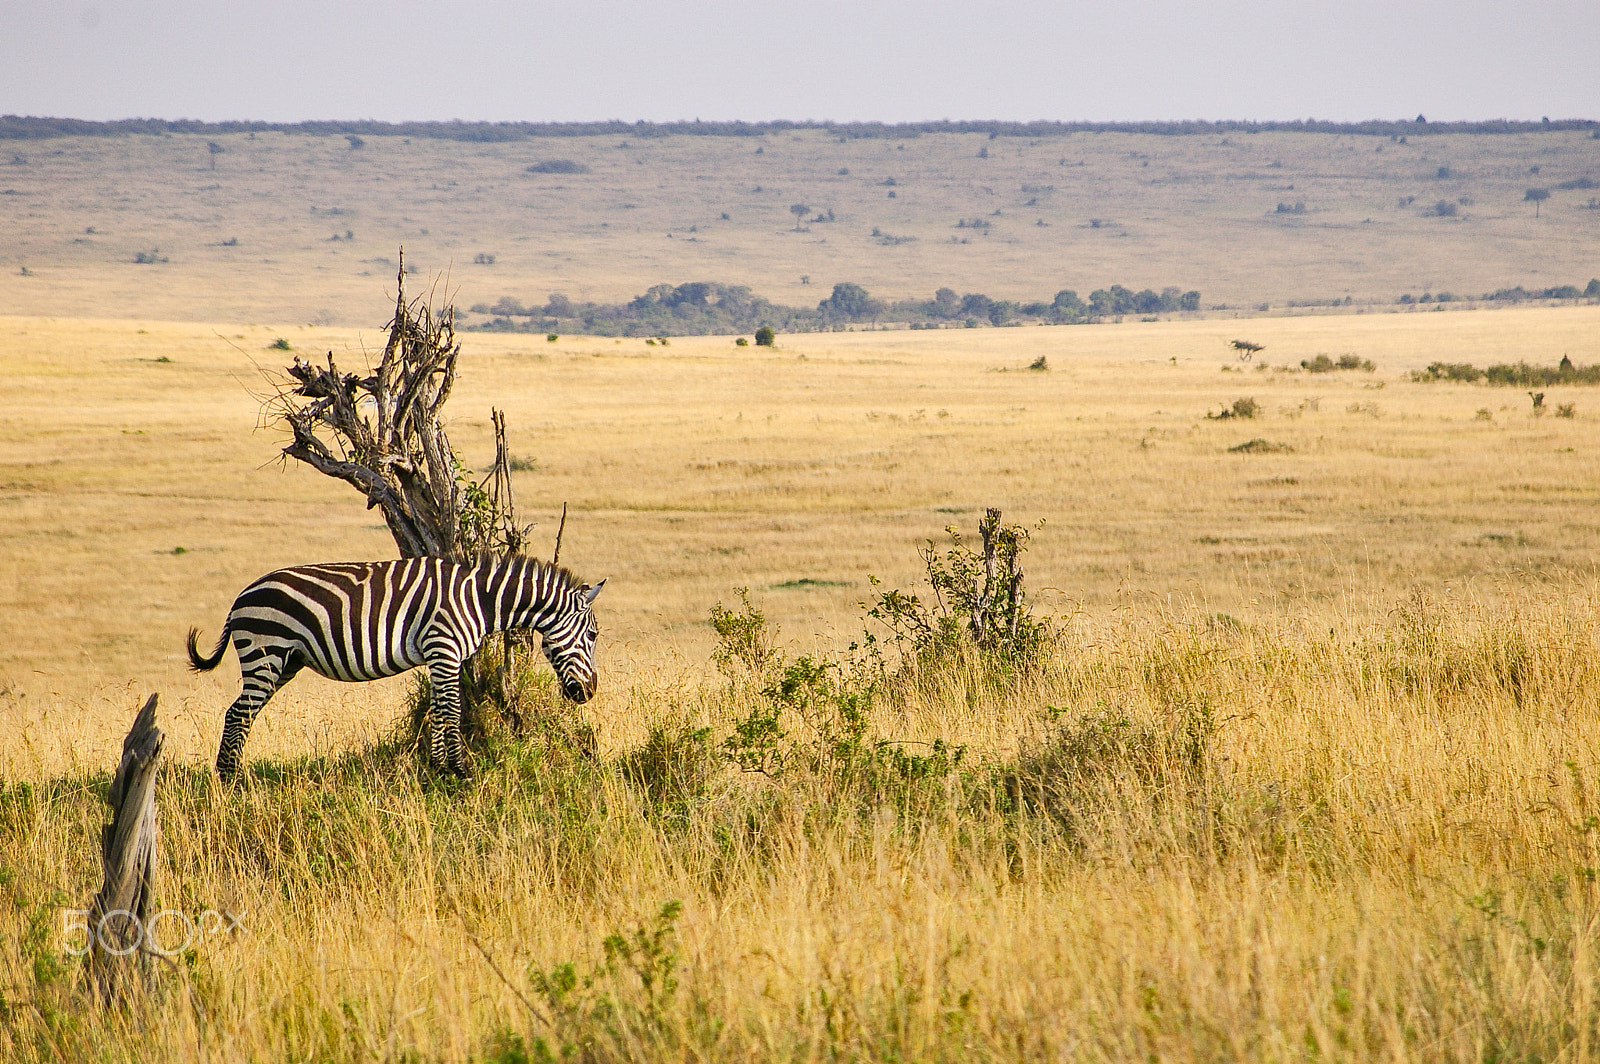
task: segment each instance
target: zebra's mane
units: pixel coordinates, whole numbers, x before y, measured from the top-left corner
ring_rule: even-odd
[[[585,581],[565,567],[530,556],[513,554],[498,554],[480,551],[473,560],[476,566],[493,573],[503,572],[512,566],[531,567],[537,575],[548,575],[553,578],[555,590],[564,591],[573,590],[584,585]]]

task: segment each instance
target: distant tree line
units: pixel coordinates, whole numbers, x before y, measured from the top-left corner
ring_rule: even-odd
[[[1540,289],[1528,290],[1520,286],[1499,289],[1485,295],[1481,298],[1488,301],[1520,301],[1536,299],[1600,299],[1600,279],[1591,279],[1583,289],[1573,285],[1563,285]]]
[[[657,284],[627,303],[574,302],[560,293],[551,294],[545,303],[528,306],[508,295],[492,305],[478,304],[470,308],[473,313],[491,315],[491,321],[468,327],[481,330],[532,332],[576,332],[604,336],[672,336],[747,333],[763,325],[785,331],[810,331],[821,325],[817,312],[777,305],[753,293],[747,286],[700,282],[679,285]]]
[[[1492,302],[1496,301],[1515,302],[1534,300],[1575,300],[1579,299],[1600,300],[1600,279],[1592,278],[1584,288],[1573,285],[1562,285],[1530,290],[1520,286],[1499,289],[1479,296],[1480,301]],[[1414,304],[1445,303],[1467,301],[1472,297],[1457,295],[1447,291],[1436,294],[1424,293],[1420,298],[1409,293],[1401,295],[1397,302],[1404,305]]]
[[[470,312],[489,316],[489,321],[467,327],[486,331],[575,332],[606,336],[665,336],[737,334],[766,325],[784,332],[833,330],[859,324],[905,324],[914,329],[951,327],[990,327],[1024,323],[1081,324],[1130,314],[1149,315],[1200,310],[1200,292],[1172,287],[1134,291],[1120,284],[1093,291],[1085,301],[1074,290],[1062,289],[1049,301],[1020,302],[994,299],[982,293],[959,294],[944,286],[929,299],[888,302],[874,297],[860,284],[841,282],[814,309],[775,304],[753,293],[747,286],[694,282],[680,285],[658,284],[627,303],[576,303],[558,292],[542,303],[528,305],[509,295],[492,304],[474,304]]]
[[[1364,135],[1487,134],[1588,130],[1600,136],[1600,122],[1593,120],[1428,122],[1420,115],[1414,120],[1346,122],[1307,120],[1254,122],[1238,121],[1070,122],[941,121],[904,123],[783,121],[757,122],[627,122],[620,120],[593,122],[385,122],[370,120],[296,122],[166,120],[151,118],[98,121],[67,118],[5,115],[0,116],[0,139],[44,139],[66,136],[111,136],[133,134],[196,134],[208,136],[231,133],[276,132],[316,135],[395,136],[499,143],[542,137],[628,136],[632,137],[697,136],[754,137],[800,130],[816,130],[851,139],[903,139],[929,134],[973,133],[1030,138],[1085,132],[1140,133],[1166,135],[1273,132],[1305,132]]]
[[[1050,301],[1018,302],[994,299],[982,293],[959,295],[948,287],[938,289],[930,301],[905,300],[880,308],[866,307],[853,298],[846,304],[857,312],[844,321],[887,320],[925,327],[939,327],[947,323],[1000,326],[1023,319],[1058,324],[1078,324],[1120,316],[1199,311],[1201,293],[1168,286],[1159,292],[1147,288],[1136,292],[1120,284],[1093,291],[1085,301],[1072,289],[1060,290]],[[818,308],[829,317],[831,297]],[[835,286],[835,297],[842,288],[859,286]]]

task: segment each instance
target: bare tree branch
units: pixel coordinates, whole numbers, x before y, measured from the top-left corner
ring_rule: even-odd
[[[402,556],[457,555],[480,549],[521,550],[526,534],[516,523],[503,415],[495,410],[496,460],[489,476],[475,486],[465,478],[443,425],[443,408],[453,390],[460,348],[455,339],[452,307],[435,314],[430,301],[407,299],[402,248],[394,313],[377,370],[367,377],[341,371],[330,351],[323,366],[296,358],[286,371],[292,384],[266,399],[263,405],[289,425],[294,440],[282,453],[358,489],[370,507],[380,508]]]

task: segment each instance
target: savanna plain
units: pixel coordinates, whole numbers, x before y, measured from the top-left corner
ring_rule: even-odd
[[[223,788],[208,768],[231,679],[183,672],[179,647],[188,624],[214,633],[239,586],[279,563],[392,554],[387,535],[354,492],[275,459],[285,435],[260,408],[289,346],[357,366],[381,333],[19,317],[3,321],[4,629],[5,1054],[11,1059],[1350,1059],[1590,1059],[1596,1034],[1597,617],[1594,392],[1553,387],[1538,415],[1523,390],[1409,379],[1429,361],[1599,360],[1600,310],[1584,307],[1253,320],[1254,362],[1234,356],[1235,321],[781,337],[775,349],[736,348],[728,338],[626,341],[468,335],[450,429],[467,465],[488,465],[490,405],[507,410],[522,506],[547,542],[567,501],[562,561],[606,585],[601,694],[577,712],[548,696],[523,733],[493,735],[466,787],[420,775],[397,730],[409,682],[346,686],[304,677],[280,694],[256,724],[247,784]],[[162,907],[239,914],[244,928],[195,935],[138,1011],[86,1007],[62,919],[95,886],[100,797],[131,711],[148,690],[160,690],[169,762],[160,786]],[[955,646],[902,655],[862,606],[886,588],[918,590],[927,540],[942,552],[992,504],[1031,530],[1025,588],[1056,634],[1026,661]],[[1359,355],[1373,370],[1301,372],[1318,353]],[[873,631],[882,666],[848,648]],[[1249,397],[1256,417],[1212,417]]]
[[[1358,306],[1441,290],[1473,297],[1505,287],[1583,286],[1596,272],[1594,250],[1600,237],[1600,141],[1588,130],[1494,134],[1416,133],[1408,137],[1284,132],[1193,134],[1087,132],[1045,137],[956,134],[855,138],[816,129],[748,136],[534,137],[500,144],[374,135],[352,149],[344,136],[283,132],[63,137],[3,142],[0,170],[0,309],[19,314],[373,325],[370,300],[394,274],[399,244],[418,278],[439,276],[462,312],[507,298],[539,306],[554,292],[576,301],[626,302],[655,285],[706,282],[743,285],[777,304],[814,307],[838,282],[855,282],[885,300],[929,299],[940,286],[1019,302],[1108,287],[1199,290],[1206,308],[1350,299]],[[528,169],[566,163],[580,172],[531,174]],[[1551,195],[1541,206],[1524,198],[1535,185]]]

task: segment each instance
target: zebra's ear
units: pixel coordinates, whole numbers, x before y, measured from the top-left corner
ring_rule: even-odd
[[[606,578],[591,586],[584,589],[584,595],[586,604],[592,604],[606,583]]]

